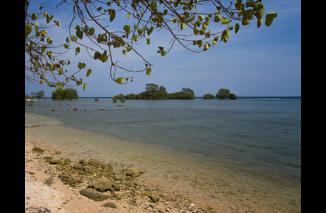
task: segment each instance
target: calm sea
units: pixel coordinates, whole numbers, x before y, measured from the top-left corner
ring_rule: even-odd
[[[128,100],[124,103],[114,103],[108,98],[101,98],[96,103],[93,98],[82,98],[74,101],[54,101],[46,99],[35,102],[32,107],[26,105],[26,112],[31,112],[48,117],[60,120],[67,126],[107,135],[134,143],[153,144],[160,148],[196,156],[204,161],[222,163],[228,166],[239,168],[249,172],[300,182],[301,178],[301,98],[242,98],[233,101],[223,100],[205,100],[201,99],[189,100],[168,100],[160,101]],[[72,110],[77,107],[77,111]]]

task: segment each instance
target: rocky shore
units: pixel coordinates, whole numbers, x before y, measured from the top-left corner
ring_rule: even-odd
[[[205,209],[197,207],[194,203],[181,195],[168,193],[161,190],[157,187],[138,182],[137,179],[145,172],[140,169],[135,167],[125,165],[113,166],[109,163],[103,162],[93,159],[83,159],[75,160],[62,157],[61,151],[56,150],[45,144],[41,147],[39,143],[34,143],[27,135],[25,145],[25,212],[29,213],[36,212],[132,212],[215,212],[209,208]]]

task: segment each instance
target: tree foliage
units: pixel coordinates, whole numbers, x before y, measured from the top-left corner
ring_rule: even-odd
[[[119,101],[122,103],[126,102],[125,101],[125,96],[122,94],[120,94],[112,97],[112,100],[115,104],[118,100]]]
[[[67,35],[64,43],[57,43],[50,34],[52,28],[61,26],[60,21],[35,0],[25,0],[25,55],[27,60],[25,72],[26,78],[35,80],[42,84],[46,84],[51,87],[61,88],[68,85],[78,85],[86,89],[87,85],[83,76],[87,77],[91,75],[92,71],[85,62],[79,62],[68,71],[71,62],[66,55],[71,49],[77,57],[82,52],[87,53],[91,59],[108,64],[109,75],[117,84],[124,84],[133,80],[133,76],[124,76],[128,73],[144,72],[149,76],[152,72],[153,65],[140,51],[137,45],[145,41],[147,45],[151,45],[152,35],[159,31],[167,32],[171,39],[168,46],[161,45],[154,48],[161,57],[167,55],[171,50],[177,44],[194,53],[206,51],[220,42],[227,43],[232,34],[237,34],[241,27],[256,22],[257,27],[260,28],[265,18],[265,26],[270,26],[277,16],[276,12],[265,13],[265,7],[261,0],[232,0],[227,3],[217,0],[93,0],[58,0],[59,6],[64,7],[71,11],[71,18]],[[141,68],[131,69],[120,63],[116,58],[117,51],[127,56],[131,53],[135,54],[143,65]]]
[[[52,99],[55,100],[68,100],[77,99],[79,98],[78,94],[76,90],[72,88],[67,88],[63,89],[60,88],[56,89],[56,90],[52,92]]]
[[[40,90],[36,92],[32,92],[31,94],[31,98],[42,98],[46,95],[45,94],[43,90]]]

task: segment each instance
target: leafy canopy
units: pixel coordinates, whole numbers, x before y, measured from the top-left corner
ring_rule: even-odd
[[[42,84],[46,84],[50,87],[60,88],[70,85],[79,85],[86,89],[87,85],[82,78],[91,76],[92,71],[85,62],[78,62],[71,71],[67,69],[71,62],[66,55],[71,49],[77,58],[84,51],[92,59],[108,64],[110,78],[118,84],[124,84],[133,80],[133,76],[126,76],[127,73],[142,72],[151,75],[153,66],[150,62],[139,50],[137,45],[145,40],[147,45],[151,45],[151,39],[154,32],[165,31],[171,38],[169,46],[159,46],[155,48],[160,56],[166,56],[173,48],[177,44],[192,52],[197,53],[208,50],[220,42],[227,43],[232,33],[237,34],[241,27],[255,22],[259,29],[263,23],[269,27],[277,16],[276,12],[265,13],[265,7],[261,0],[232,0],[227,3],[217,0],[151,0],[147,1],[141,0],[58,0],[59,6],[71,9],[72,13],[67,36],[65,42],[61,44],[55,42],[50,30],[61,26],[60,21],[52,15],[36,0],[25,0],[25,55],[27,60],[25,72],[26,78],[35,80]],[[127,57],[130,52],[136,55],[143,66],[137,69],[128,68],[117,60],[116,55],[117,50]],[[112,26],[121,26],[117,28]]]

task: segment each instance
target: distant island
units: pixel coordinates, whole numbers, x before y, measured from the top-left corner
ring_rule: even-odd
[[[77,99],[79,98],[78,94],[76,90],[72,88],[68,88],[64,89],[56,89],[56,90],[52,92],[52,99],[55,100],[68,100]]]
[[[238,98],[237,97],[235,94],[231,93],[229,89],[225,89],[223,88],[219,90],[216,96],[219,99],[229,99],[233,100]]]
[[[156,100],[177,99],[189,99],[191,100],[195,98],[195,94],[193,90],[190,88],[182,88],[182,90],[178,92],[170,93],[167,92],[165,87],[157,84],[152,83],[148,83],[147,85],[146,83],[145,91],[142,92],[137,94],[131,93],[126,95],[120,94],[117,95],[112,97],[113,102],[116,103],[117,101],[124,102],[126,101],[124,100]],[[216,98],[221,99],[228,99],[233,100],[237,98],[236,94],[231,93],[229,89],[227,89],[221,88],[215,96],[212,94],[207,93],[203,97],[203,99],[212,99]]]
[[[165,87],[164,86],[156,85],[158,84],[148,83],[150,84],[146,84],[145,91],[142,92],[138,94],[133,94],[133,93],[125,95],[125,99],[130,100],[140,99],[151,100],[155,100],[174,99],[194,99],[195,95],[193,90],[189,88],[183,88],[181,91],[173,93],[169,93],[167,92]],[[120,94],[119,97],[120,99],[122,94]]]

